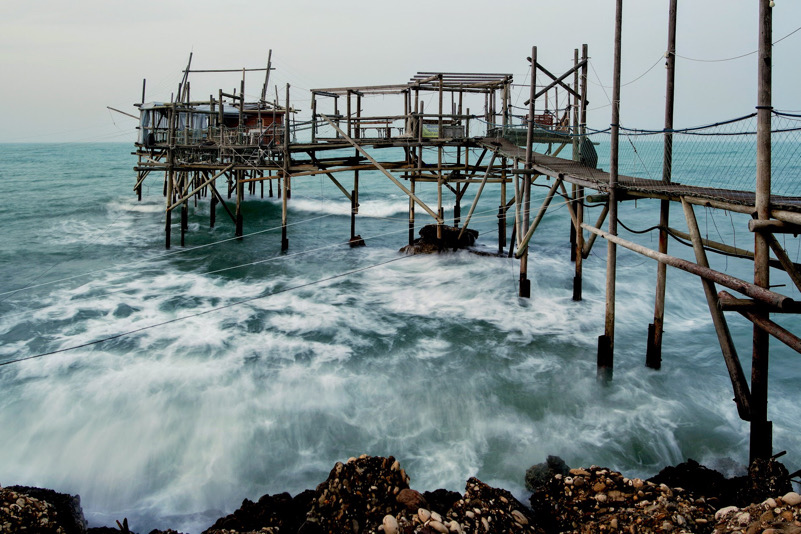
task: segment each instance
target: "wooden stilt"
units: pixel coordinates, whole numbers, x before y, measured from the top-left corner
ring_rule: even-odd
[[[619,125],[620,90],[621,54],[622,30],[622,0],[616,0],[615,40],[611,136],[609,186],[609,234],[616,237],[618,224],[617,215],[618,208],[616,191],[618,184],[618,147]],[[616,265],[616,245],[614,241],[607,239],[607,264],[605,325],[604,334],[599,337],[598,347],[597,370],[598,378],[602,380],[611,380],[613,373],[614,350],[615,306]]]
[[[739,415],[744,420],[750,420],[750,392],[724,315],[719,304],[718,295],[713,281],[700,277],[710,312],[728,371],[732,382]],[[693,208],[689,203],[683,202],[683,207],[693,245],[697,264],[705,268],[709,268],[708,262]]]
[[[667,62],[667,76],[665,122],[665,132],[663,158],[663,172],[662,179],[663,183],[670,183],[672,173],[673,127],[676,37],[676,22],[677,0],[671,0],[669,12],[668,47],[666,62]],[[646,366],[653,369],[661,369],[661,363],[667,268],[663,263],[657,263],[657,271],[654,321],[649,327],[646,355]],[[659,251],[665,254],[668,250],[669,200],[661,200],[660,205]]]
[[[756,210],[758,219],[764,221],[770,219],[771,162],[772,72],[772,3],[768,0],[759,0],[758,102],[757,110]],[[751,387],[751,416],[750,457],[752,461],[757,458],[768,459],[772,454],[772,424],[767,418],[768,410],[769,334],[757,324],[763,321],[769,321],[769,313],[762,311],[755,311],[754,318]],[[755,232],[754,284],[767,289],[770,283],[769,270],[770,251],[768,241],[763,233]]]
[[[242,170],[237,170],[234,174],[235,179],[236,197],[236,201],[235,214],[236,218],[235,231],[235,236],[240,238],[243,234],[243,225],[242,204],[244,193],[244,185],[242,182]]]
[[[537,63],[537,47],[532,47],[531,58],[531,67],[530,90],[529,107],[527,119],[526,166],[527,171],[532,169],[533,154],[533,134]],[[531,175],[524,175],[523,186],[523,203],[522,218],[518,234],[518,240],[521,241],[521,237],[528,233],[530,216],[530,205]],[[518,243],[516,256],[520,257],[519,296],[525,298],[530,298],[530,281],[528,277],[528,248],[524,249],[520,256],[520,247]]]

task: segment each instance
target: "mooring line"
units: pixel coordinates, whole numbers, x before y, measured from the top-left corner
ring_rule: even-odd
[[[394,262],[412,257],[415,255],[404,255],[379,263],[355,269],[310,282],[273,291],[269,294],[246,298],[235,302],[153,324],[77,345],[12,360],[0,362],[0,367],[70,351],[95,345],[140,332],[208,314],[225,309],[234,307],[254,301],[268,298],[283,293],[316,285],[385,265]]]

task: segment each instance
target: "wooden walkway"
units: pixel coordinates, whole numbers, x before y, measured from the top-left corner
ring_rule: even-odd
[[[617,187],[631,197],[664,199],[677,201],[694,199],[696,204],[707,204],[718,203],[727,210],[749,213],[755,211],[755,193],[753,192],[685,185],[677,182],[667,183],[657,180],[619,175]],[[609,192],[609,172],[587,166],[579,162],[537,153],[533,153],[532,168],[541,174],[556,178],[562,177],[565,181],[602,192]],[[482,138],[478,144],[505,157],[525,161],[525,148],[516,145],[504,138]],[[773,210],[801,213],[801,197],[791,197],[771,195],[771,205]],[[788,219],[779,215],[778,219]],[[797,220],[790,220],[795,223],[801,222]]]

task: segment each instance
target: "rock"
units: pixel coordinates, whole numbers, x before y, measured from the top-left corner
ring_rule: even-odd
[[[469,228],[465,230],[461,238],[458,238],[463,229],[444,225],[442,225],[442,238],[441,242],[437,238],[437,224],[423,226],[419,232],[420,238],[416,239],[413,244],[401,248],[400,251],[407,254],[434,253],[446,250],[453,250],[466,248],[472,246],[475,242],[479,234],[478,231]]]
[[[801,495],[795,492],[789,492],[780,498],[782,499],[783,503],[789,506],[796,506],[801,504]]]
[[[332,470],[326,480],[317,486],[312,503],[307,515],[307,522],[315,523],[325,532],[353,532],[354,521],[358,522],[360,532],[374,531],[383,524],[384,516],[391,515],[397,517],[405,510],[405,506],[396,500],[395,488],[405,489],[409,488],[405,471],[398,466],[394,470],[395,458],[371,457],[362,455],[358,459],[354,458]]]
[[[428,524],[429,527],[442,534],[449,534],[449,530],[444,524],[439,521],[432,519]]]
[[[430,511],[424,508],[419,508],[421,509],[418,509],[417,515],[421,523],[425,523],[431,519],[431,515]]]
[[[706,468],[691,458],[686,461],[676,466],[670,466],[663,469],[655,476],[647,480],[656,484],[665,484],[671,487],[680,487],[697,496],[703,496],[708,499],[716,499],[712,502],[726,503],[731,502],[731,488],[724,476],[719,472]]]
[[[432,509],[446,511],[451,509],[454,504],[463,497],[460,493],[443,489],[439,489],[432,492],[427,491],[423,493],[423,496],[428,503],[428,509]]]
[[[638,484],[614,471],[593,466],[584,475],[575,470],[573,477],[583,477],[587,483],[577,486],[574,481],[573,486],[565,485],[565,477],[555,476],[543,487],[532,495],[530,500],[536,523],[549,532],[572,532],[591,533],[610,531],[629,532],[666,532],[681,531],[699,534],[711,532],[714,509],[703,501],[693,498],[688,492],[662,484],[658,485],[651,482]],[[675,527],[679,516],[685,524],[679,530]]]
[[[397,502],[405,506],[407,510],[413,512],[421,508],[427,508],[428,504],[424,496],[418,491],[406,488],[401,490],[396,497]]]
[[[287,493],[263,496],[255,503],[247,499],[243,500],[242,505],[233,513],[217,520],[213,525],[203,532],[203,534],[216,534],[231,531],[239,532],[258,531],[262,529],[272,529],[284,532],[297,532],[306,519],[306,514],[311,506],[311,502],[315,495],[314,490],[307,490],[294,497]]]
[[[490,487],[474,477],[467,481],[465,492],[462,498],[453,505],[446,515],[459,523],[464,532],[475,533],[485,532],[502,534],[515,533],[533,533],[540,534],[546,532],[535,523],[534,517],[529,510],[512,495],[508,491]]]
[[[572,473],[564,461],[560,457],[548,455],[545,463],[537,464],[531,467],[526,471],[525,478],[525,485],[528,490],[533,492],[545,485],[553,476],[558,474],[564,476]]]
[[[386,515],[382,521],[383,529],[385,534],[399,534],[399,525],[397,520],[394,516],[390,515]]]
[[[24,504],[28,504],[29,498],[45,502],[52,506],[53,517],[49,520],[54,521],[65,534],[83,534],[87,528],[87,523],[83,515],[79,495],[74,496],[57,492],[53,490],[26,486],[10,486],[4,489],[20,495],[16,500],[22,499]]]

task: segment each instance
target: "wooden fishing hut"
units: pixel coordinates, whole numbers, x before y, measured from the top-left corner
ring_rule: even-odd
[[[181,205],[182,245],[189,200],[210,192],[236,223],[236,235],[242,236],[241,203],[246,183],[254,194],[256,183],[279,179],[282,202],[282,250],[287,249],[287,204],[292,179],[325,174],[351,202],[351,245],[362,244],[354,228],[358,211],[360,171],[378,170],[409,197],[409,244],[415,239],[416,210],[423,210],[437,224],[437,238],[443,238],[445,192],[453,193],[454,225],[464,232],[487,183],[499,186],[498,253],[507,250],[507,219],[514,220],[507,254],[520,259],[519,296],[530,297],[527,263],[529,243],[555,197],[563,198],[570,214],[571,257],[575,264],[573,300],[582,299],[582,268],[598,236],[607,241],[605,329],[598,342],[598,377],[611,380],[614,350],[616,246],[623,246],[658,262],[654,322],[649,328],[646,366],[660,368],[667,265],[699,276],[732,385],[740,418],[751,422],[751,458],[769,458],[772,454],[772,425],[767,419],[767,387],[768,335],[801,353],[801,340],[769,319],[770,313],[800,313],[801,306],[770,288],[768,268],[781,267],[801,291],[801,274],[772,234],[801,234],[801,198],[778,197],[770,192],[770,9],[768,0],[760,0],[760,56],[756,190],[736,191],[671,183],[676,0],[671,0],[667,67],[668,77],[665,122],[665,162],[662,180],[622,176],[618,171],[619,105],[613,105],[609,172],[598,169],[595,149],[587,134],[587,45],[573,51],[573,67],[557,77],[538,61],[536,47],[532,47],[527,114],[515,117],[510,102],[511,74],[419,73],[405,84],[312,89],[310,122],[289,124],[293,110],[287,85],[285,101],[244,103],[244,73],[240,93],[222,93],[203,102],[189,101],[187,79],[174,103],[142,107],[142,112],[164,113],[159,119],[144,117],[137,147],[137,191],[148,174],[155,170],[164,172],[167,203],[167,243],[169,247],[170,211]],[[692,206],[697,205],[753,215],[749,230],[755,234],[755,252],[749,253],[701,238]],[[659,250],[654,251],[618,237],[618,203],[639,198],[660,199]],[[722,312],[734,310],[754,322],[751,383],[747,382]],[[668,226],[669,202],[681,202],[697,262],[691,262],[667,255],[667,235],[680,233]],[[711,249],[752,259],[756,268],[753,284],[710,268],[705,254]],[[363,108],[365,96],[396,95],[403,106],[403,114],[365,114]],[[611,101],[620,103],[621,13],[623,0],[617,0],[614,87]],[[604,208],[594,225],[584,221],[584,203],[593,190]],[[213,183],[222,176],[228,180],[228,196],[236,190],[236,211],[230,210]],[[427,183],[437,185],[437,205],[426,205],[415,192]],[[374,156],[387,147],[402,147],[404,159],[381,162]],[[531,187],[546,186],[548,191],[532,220]],[[472,184],[478,185],[467,217],[461,222],[461,200]],[[209,124],[180,119],[182,113],[196,113],[207,112]],[[483,98],[483,114],[470,113],[466,98]],[[310,126],[310,142],[296,142],[293,131]],[[353,156],[324,157],[324,151],[353,148]],[[562,92],[564,108],[547,99],[550,91]],[[715,291],[717,283],[742,294],[746,299]],[[226,108],[239,112],[238,121],[226,123]],[[435,96],[434,109],[426,109],[422,95]],[[352,188],[343,186],[342,173],[353,174]],[[255,114],[258,136],[247,119]],[[537,84],[537,76],[546,76],[546,84]],[[270,124],[257,119],[272,115]],[[559,157],[570,146],[570,157]],[[778,259],[770,260],[771,249]]]
[[[283,167],[289,132],[286,126],[295,110],[277,103],[265,100],[271,66],[262,69],[212,70],[191,70],[191,56],[176,97],[169,102],[146,102],[146,82],[143,82],[142,102],[138,104],[140,119],[135,155],[138,159],[136,167],[137,179],[134,188],[141,200],[141,185],[152,172],[163,173],[163,193],[166,199],[165,246],[171,246],[172,212],[180,207],[181,246],[185,243],[189,200],[197,206],[198,198],[211,196],[211,227],[215,224],[216,207],[219,203],[235,224],[235,235],[242,236],[243,221],[241,211],[245,184],[250,194],[256,194],[256,183],[261,181],[261,196],[264,196],[264,181],[268,181],[272,197],[272,179]],[[239,94],[219,89],[217,97],[210,95],[206,101],[190,99],[190,73],[210,73],[242,72]],[[266,73],[260,100],[248,102],[245,98],[245,75],[253,71]],[[235,207],[230,208],[215,184],[219,178],[227,181],[226,198],[236,194]]]

